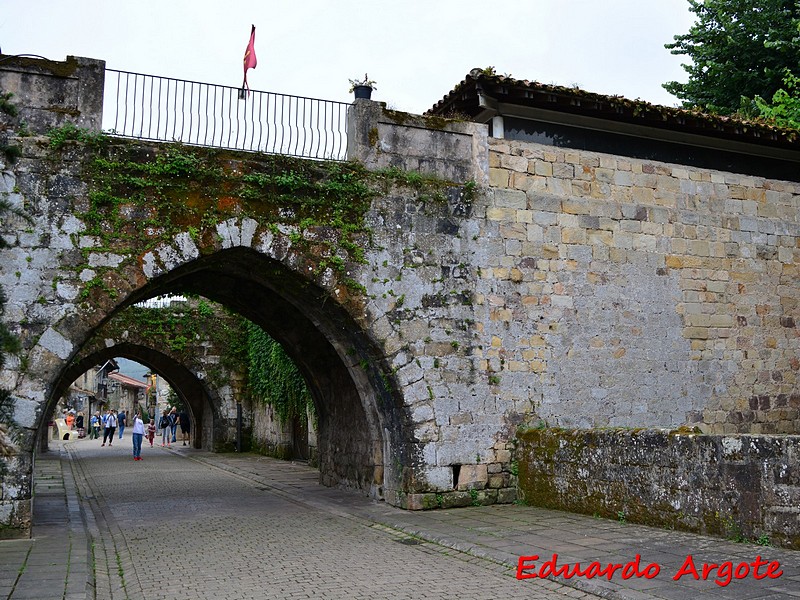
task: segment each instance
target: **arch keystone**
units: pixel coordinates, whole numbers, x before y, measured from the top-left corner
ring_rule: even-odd
[[[217,232],[220,236],[222,240],[222,247],[226,249],[238,246],[244,246],[251,247],[253,238],[258,225],[256,221],[247,217],[239,226],[236,219],[229,219],[221,223],[217,224]]]

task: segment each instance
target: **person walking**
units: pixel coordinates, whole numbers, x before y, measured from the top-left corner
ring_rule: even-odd
[[[164,447],[166,443],[167,447],[171,447],[170,424],[168,416],[168,412],[164,410],[160,419],[159,426],[160,431],[161,429],[162,442],[161,446]]]
[[[103,442],[100,447],[105,446],[106,439],[110,448],[112,445],[113,439],[116,428],[117,423],[117,419],[115,413],[109,409],[106,419],[105,425]]]
[[[106,409],[102,414],[100,418],[100,427],[104,433],[105,438],[107,425],[109,414],[109,410],[107,407]]]
[[[172,408],[168,416],[170,426],[171,440],[172,444],[176,442],[176,431],[179,420],[176,407],[172,407]]]
[[[93,414],[90,419],[90,426],[89,439],[99,439],[100,419],[100,415],[99,411]]]
[[[117,416],[117,423],[119,434],[120,441],[123,437],[123,433],[126,426],[127,422],[128,411],[123,411],[121,408]]]
[[[156,426],[155,421],[151,418],[149,421],[147,428],[147,437],[150,443],[150,446],[153,447],[154,439],[156,432]]]
[[[138,411],[133,416],[132,432],[133,458],[136,461],[142,460],[141,455],[141,451],[142,443],[145,431],[144,424]]]
[[[188,414],[184,409],[179,414],[178,418],[183,440],[183,446],[187,446],[187,441],[189,441],[190,427],[190,418]]]
[[[78,432],[78,439],[86,437],[85,426],[85,418],[83,412],[78,412],[76,417],[75,424],[76,428]]]

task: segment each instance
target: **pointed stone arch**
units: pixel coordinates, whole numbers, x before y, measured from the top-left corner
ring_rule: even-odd
[[[115,343],[109,340],[110,344],[101,348],[95,348],[81,353],[81,357],[69,364],[61,373],[44,414],[46,419],[52,412],[58,399],[63,396],[71,382],[87,370],[111,358],[122,357],[141,363],[162,376],[183,401],[196,425],[193,440],[194,448],[214,449],[214,440],[225,436],[225,417],[220,409],[224,402],[218,389],[208,385],[197,375],[197,369],[179,362],[176,358],[147,345],[129,342]],[[45,441],[44,430],[40,428],[41,447]]]
[[[384,360],[381,351],[348,310],[330,296],[338,287],[328,290],[308,279],[296,263],[292,268],[264,252],[263,238],[260,247],[227,244],[223,236],[220,249],[202,254],[197,253],[177,263],[159,264],[158,268],[148,271],[155,264],[143,259],[141,271],[128,279],[130,287],[116,302],[94,306],[96,317],[98,309],[105,311],[101,325],[126,307],[145,298],[157,295],[189,293],[200,295],[229,308],[257,324],[281,344],[304,376],[314,401],[319,421],[317,440],[321,483],[361,489],[373,497],[383,497],[387,486],[397,490],[401,473],[394,466],[403,462],[401,456],[410,451],[407,416],[401,400],[392,392],[391,382],[385,375]],[[46,392],[45,406],[50,410],[73,376],[81,374],[91,360],[122,354],[155,366],[152,350],[124,346],[101,349],[69,367],[98,329],[90,326],[92,320],[69,315],[49,328],[34,351],[25,378],[31,385],[39,384]],[[41,431],[46,411],[42,411],[37,427]],[[190,371],[184,368],[185,375],[172,375],[188,381]],[[176,244],[184,243],[186,238],[180,234],[175,239]],[[173,364],[162,356],[159,360],[168,365]],[[173,365],[174,373],[184,372]]]

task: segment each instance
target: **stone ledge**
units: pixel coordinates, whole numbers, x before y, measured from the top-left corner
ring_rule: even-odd
[[[800,550],[800,520],[797,516],[797,501],[800,496],[800,435],[709,435],[696,433],[687,428],[671,431],[656,429],[547,429],[526,431],[520,434],[518,454],[521,497],[530,505],[619,519],[656,526],[739,539],[755,540],[767,536],[772,544]]]

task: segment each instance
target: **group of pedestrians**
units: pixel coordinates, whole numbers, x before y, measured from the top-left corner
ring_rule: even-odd
[[[66,426],[70,430],[77,430],[79,439],[85,437],[85,418],[83,412],[76,412],[73,408],[68,411],[65,411],[63,416]]]
[[[107,441],[110,448],[114,441],[114,433],[116,433],[118,424],[120,429],[119,434],[119,439],[122,439],[122,433],[125,429],[125,424],[126,418],[125,413],[121,412],[118,414],[109,408],[101,416],[99,411],[94,414],[91,421],[92,429],[97,430],[101,427],[103,428],[103,447]]]
[[[180,426],[182,435],[183,446],[186,446],[189,438],[190,426],[188,414],[184,412],[178,414],[175,406],[170,411],[164,410],[160,418],[158,426],[161,432],[161,446],[171,447],[171,443],[177,443],[176,436],[177,427]]]
[[[103,432],[101,447],[107,446],[112,447],[115,433],[120,441],[126,428],[130,423],[132,430],[133,452],[134,460],[141,460],[141,448],[145,435],[153,448],[157,430],[161,431],[161,446],[171,447],[172,443],[176,443],[176,436],[178,425],[181,429],[183,445],[186,446],[189,439],[190,429],[190,416],[185,412],[178,413],[174,406],[171,410],[164,410],[157,426],[153,418],[145,425],[140,411],[136,411],[129,424],[129,411],[114,411],[108,408],[102,415],[99,410],[93,414],[89,421],[89,439],[98,439],[101,428]],[[81,421],[78,425],[83,428],[83,416],[79,415]]]

